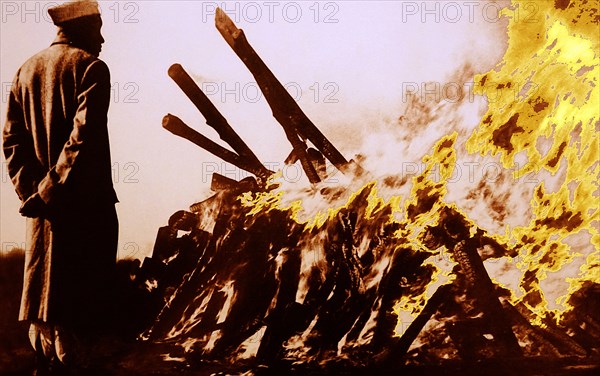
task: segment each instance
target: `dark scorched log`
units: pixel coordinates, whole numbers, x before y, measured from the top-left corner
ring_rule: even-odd
[[[217,131],[221,139],[229,144],[239,155],[239,157],[244,159],[246,164],[260,178],[264,180],[274,172],[268,170],[258,159],[252,151],[230,125],[224,117],[189,75],[180,64],[173,64],[168,71],[169,76],[171,77],[206,119],[207,124]]]
[[[168,114],[163,119],[163,128],[178,136],[179,136],[188,140],[227,162],[235,166],[258,176],[263,176],[267,172],[266,168],[258,166],[245,158],[227,149],[216,143],[187,125],[180,119],[172,114]]]
[[[342,172],[347,172],[350,166],[349,162],[343,156],[304,113],[295,101],[254,50],[247,40],[242,30],[237,28],[231,19],[218,7],[215,19],[216,26],[223,37],[250,71],[256,80],[272,111],[275,118],[283,127],[287,137],[293,147],[293,151],[305,170],[311,182],[319,182],[320,178],[311,163],[307,151],[307,146],[303,140],[309,139],[328,160]],[[356,170],[361,171],[357,165]]]

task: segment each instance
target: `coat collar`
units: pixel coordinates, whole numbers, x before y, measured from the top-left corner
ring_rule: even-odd
[[[58,34],[54,40],[51,45],[61,44],[65,44],[70,45],[73,43],[71,39],[66,36],[66,35],[62,33],[58,33]]]

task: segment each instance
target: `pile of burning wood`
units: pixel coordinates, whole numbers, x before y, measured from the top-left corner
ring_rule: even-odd
[[[572,296],[569,303],[576,307],[557,322],[550,317],[539,322],[525,305],[510,304],[510,292],[496,285],[487,274],[483,260],[513,255],[511,250],[468,221],[456,207],[441,206],[438,221],[425,227],[420,236],[425,248],[415,249],[400,223],[391,220],[393,206],[369,200],[376,186],[369,183],[350,198],[347,204],[316,225],[299,224],[292,209],[266,205],[261,209],[247,202],[267,197],[273,188],[269,183],[269,172],[180,65],[172,65],[169,74],[234,152],[215,143],[171,115],[164,117],[163,127],[189,140],[234,165],[255,175],[238,182],[214,173],[212,184],[213,196],[173,215],[158,234],[152,257],[145,259],[137,278],[164,298],[164,306],[142,338],[173,345],[170,356],[232,364],[247,362],[269,366],[286,363],[288,370],[337,365],[391,369],[421,365],[461,364],[513,359],[535,368],[528,360],[553,359],[567,366],[571,360],[597,362],[600,351],[600,286],[590,283]],[[225,13],[217,11],[216,27],[255,77],[276,118],[283,127],[293,149],[287,163],[300,162],[311,184],[323,180],[326,160],[346,174],[366,175],[356,163],[347,161],[307,117],[259,57]],[[449,282],[430,292],[412,321],[400,326],[395,307],[400,300],[427,295],[426,290],[434,281],[435,266],[425,261],[441,249],[447,250],[455,264]],[[424,197],[408,210],[408,216],[416,217],[432,208],[431,199]]]

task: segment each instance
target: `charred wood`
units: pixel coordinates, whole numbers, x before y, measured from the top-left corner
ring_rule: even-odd
[[[176,116],[169,114],[163,118],[163,127],[172,133],[188,140],[227,162],[230,163],[239,168],[254,174],[257,176],[264,176],[265,170],[243,157],[221,146],[188,126]]]
[[[222,140],[228,143],[247,163],[257,174],[261,179],[265,179],[272,174],[258,159],[254,153],[234,130],[223,116],[184,69],[180,64],[173,64],[168,71],[169,76],[173,79],[186,95],[203,115],[209,126],[216,130]]]
[[[283,126],[289,141],[291,142],[297,157],[300,159],[305,170],[317,182],[318,176],[312,167],[308,167],[309,161],[306,151],[306,147],[297,134],[303,139],[308,139],[322,152],[324,156],[342,172],[348,172],[349,163],[343,156],[302,111],[298,105],[258,55],[248,42],[242,30],[237,28],[230,18],[218,7],[215,19],[216,26],[223,37],[248,68],[255,78],[277,121]]]

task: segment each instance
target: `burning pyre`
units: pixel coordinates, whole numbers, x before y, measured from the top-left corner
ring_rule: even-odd
[[[537,24],[509,23],[509,46],[502,67],[475,77],[476,92],[484,95],[486,82],[505,87],[525,82],[538,82],[535,92],[527,94],[531,85],[519,89],[522,98],[502,97],[491,101],[481,123],[466,143],[468,153],[499,154],[505,169],[512,168],[519,152],[528,158],[523,167],[513,171],[513,178],[543,170],[559,176],[559,186],[552,192],[542,183],[535,188],[531,199],[532,219],[528,225],[507,229],[504,235],[494,234],[477,225],[456,203],[447,202],[447,184],[457,159],[457,132],[442,136],[423,160],[425,169],[409,181],[393,177],[374,179],[354,161],[347,161],[294,102],[228,17],[221,10],[217,14],[217,28],[255,77],[294,150],[286,162],[300,162],[312,186],[304,195],[320,196],[331,208],[304,219],[302,201],[288,201],[274,174],[265,168],[179,64],[171,67],[169,74],[235,152],[216,144],[172,115],[166,115],[162,126],[256,176],[238,182],[214,173],[212,188],[216,195],[174,214],[158,234],[153,256],[145,260],[140,278],[166,301],[156,319],[144,333],[143,338],[172,345],[169,358],[197,362],[215,361],[226,366],[248,364],[255,369],[285,365],[287,371],[362,367],[380,371],[420,366],[493,365],[500,374],[518,363],[522,371],[545,369],[540,360],[561,371],[573,365],[597,367],[600,357],[600,295],[597,192],[599,115],[598,40],[593,38],[599,21],[597,9],[582,3],[540,3],[548,17]],[[557,299],[558,309],[546,301],[542,284],[549,274],[559,272],[583,252],[585,260],[576,275],[568,279],[569,293]],[[503,285],[485,267],[495,260],[513,260],[521,279],[518,292]],[[354,180],[347,187],[323,187],[326,159]],[[572,250],[573,236],[585,234],[590,240],[585,247]],[[411,186],[407,198],[386,194],[399,186]],[[518,35],[545,35],[534,43]],[[507,16],[521,5],[517,0],[505,11]],[[535,145],[547,142],[545,154]]]

